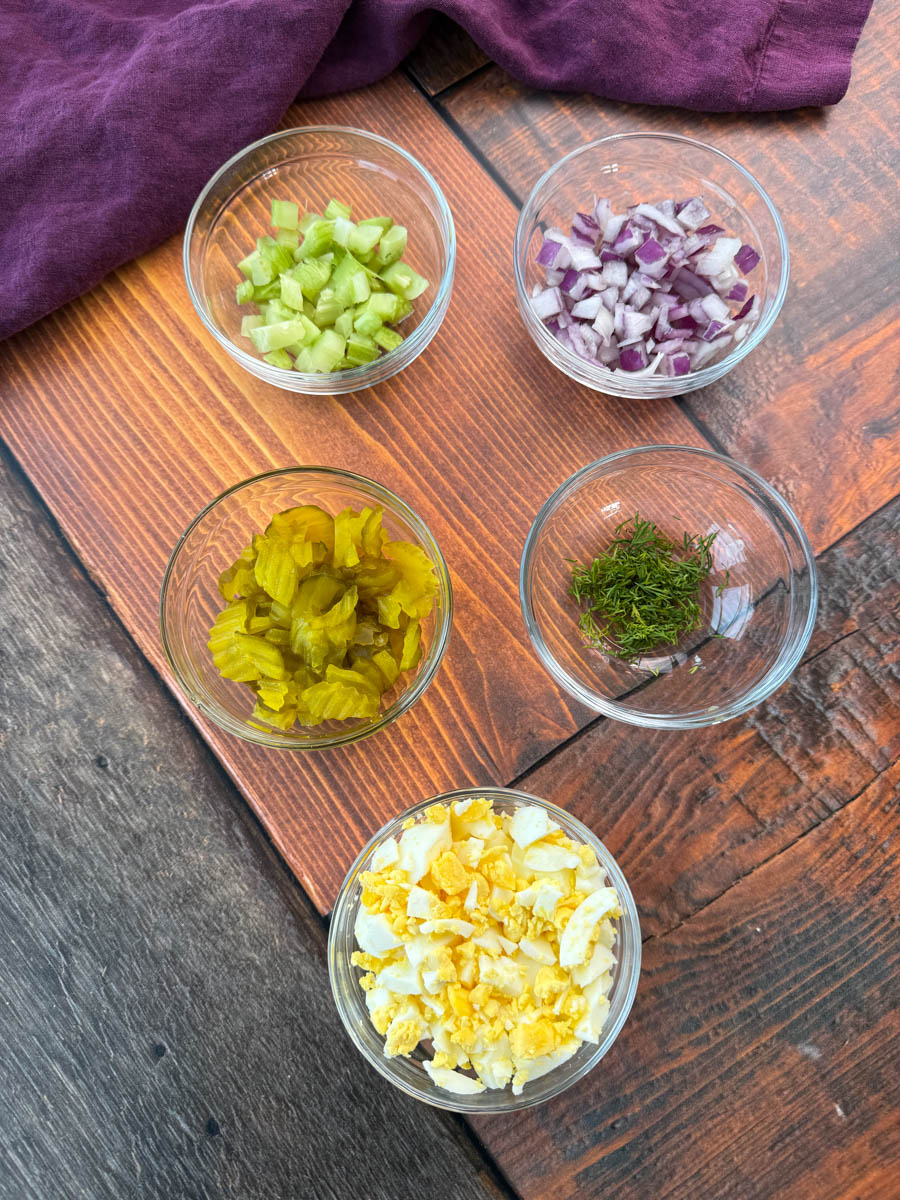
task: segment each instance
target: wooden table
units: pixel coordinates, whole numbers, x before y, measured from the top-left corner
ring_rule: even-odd
[[[219,353],[193,315],[181,282],[178,238],[113,274],[92,293],[0,347],[2,462],[0,792],[1,1061],[0,1197],[200,1196],[579,1197],[871,1200],[898,1195],[896,919],[898,887],[898,401],[893,209],[896,113],[889,48],[899,20],[882,2],[864,31],[847,100],[831,111],[714,118],[527,91],[441,24],[398,74],[368,90],[294,107],[285,124],[330,121],[362,125],[414,145],[446,190],[461,238],[454,299],[439,338],[410,369],[370,394],[310,402],[259,385]],[[600,1068],[557,1101],[514,1117],[464,1123],[408,1103],[363,1066],[341,1032],[328,995],[321,920],[357,847],[395,810],[428,793],[486,782],[514,783],[563,804],[598,831],[626,871],[641,909],[645,966],[632,1018]],[[823,596],[813,642],[791,682],[743,720],[678,736],[617,725],[578,708],[539,670],[520,623],[515,583],[523,537],[540,502],[576,467],[614,449],[654,441],[715,446],[763,473],[796,507],[817,553]],[[189,517],[223,486],[267,467],[312,459],[360,470],[399,490],[432,526],[450,564],[458,599],[452,651],[424,702],[383,735],[339,753],[266,757],[190,715],[213,754],[173,707],[154,617],[164,559]],[[517,205],[547,165],[585,139],[634,128],[688,131],[729,151],[763,179],[786,218],[794,268],[785,311],[764,345],[721,383],[686,397],[629,407],[570,385],[533,350],[514,309],[509,255]]]

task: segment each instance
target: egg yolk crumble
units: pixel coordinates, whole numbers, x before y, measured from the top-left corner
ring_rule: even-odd
[[[513,1094],[571,1057],[584,1042],[598,1043],[608,1009],[614,963],[615,920],[623,914],[591,846],[574,842],[537,806],[522,807],[510,814],[495,812],[490,798],[473,796],[449,805],[433,804],[418,822],[410,818],[400,839],[388,838],[373,852],[369,870],[361,874],[362,895],[354,929],[358,947],[351,961],[364,972],[360,980],[373,1026],[384,1039],[386,1056],[409,1055],[421,1041],[432,1042],[433,1058],[422,1064],[436,1085],[461,1095],[511,1085]]]

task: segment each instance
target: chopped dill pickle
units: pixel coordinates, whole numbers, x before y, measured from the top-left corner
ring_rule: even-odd
[[[227,604],[214,620],[207,645],[222,677],[244,684],[255,694],[251,719],[285,731],[297,724],[311,728],[326,721],[369,720],[378,715],[382,695],[419,664],[423,653],[421,623],[431,611],[438,586],[434,566],[419,546],[388,538],[381,508],[345,509],[334,517],[316,505],[300,505],[277,514],[219,577],[219,591]]]

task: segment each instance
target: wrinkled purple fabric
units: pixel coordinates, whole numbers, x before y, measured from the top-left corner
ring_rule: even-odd
[[[182,225],[196,196],[212,172],[240,147],[272,130],[296,95],[316,96],[369,84],[393,69],[418,41],[435,9],[460,23],[491,58],[522,82],[535,87],[590,92],[607,98],[712,111],[764,110],[837,103],[848,86],[852,53],[872,0],[559,0],[555,5],[538,0],[111,0],[2,0],[0,21],[0,339],[90,288],[114,267],[159,243]]]

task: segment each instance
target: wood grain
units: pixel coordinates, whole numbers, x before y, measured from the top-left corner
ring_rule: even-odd
[[[438,14],[423,39],[403,63],[405,69],[431,97],[459,82],[491,61],[459,25],[442,14]]]
[[[900,1152],[900,1131],[896,1119],[896,1081],[900,1072],[900,1042],[896,1035],[898,961],[897,908],[900,898],[900,840],[897,835],[900,771],[896,763],[844,808],[675,930],[645,942],[642,975],[634,1009],[618,1041],[594,1072],[555,1101],[514,1117],[476,1121],[477,1131],[525,1200],[596,1200],[613,1194],[623,1200],[675,1200],[701,1195],[706,1200],[894,1200]]]
[[[524,790],[553,799],[593,827],[621,864],[638,900],[644,933],[657,935],[674,927],[863,791],[900,753],[900,500],[892,502],[818,560],[822,600],[815,636],[800,667],[786,685],[744,718],[692,732],[641,730],[600,719],[518,782]]]
[[[373,392],[332,399],[298,397],[258,383],[217,349],[196,318],[185,295],[177,240],[113,274],[97,290],[0,347],[0,369],[6,373],[0,429],[92,575],[156,668],[166,674],[156,624],[156,596],[168,553],[191,517],[224,487],[268,467],[313,461],[357,470],[393,488],[424,517],[445,553],[454,583],[457,608],[450,653],[424,701],[387,731],[350,749],[297,756],[259,751],[202,725],[204,734],[267,826],[277,846],[322,910],[328,909],[355,851],[388,817],[413,801],[453,786],[511,779],[587,720],[555,690],[526,643],[517,601],[518,560],[528,527],[542,501],[574,469],[617,448],[649,442],[697,442],[698,433],[670,400],[630,408],[582,391],[551,368],[532,345],[515,310],[509,258],[515,210],[406,79],[398,75],[366,91],[305,104],[289,113],[288,122],[361,124],[392,137],[400,127],[444,187],[457,222],[459,249],[454,299],[439,336],[414,365]]]
[[[839,105],[829,110],[743,115],[700,115],[527,90],[494,66],[456,90],[445,100],[446,111],[522,200],[543,171],[567,152],[597,137],[639,129],[684,133],[722,148],[747,167],[769,191],[785,222],[792,261],[790,289],[782,312],[767,340],[721,382],[687,396],[685,403],[732,455],[760,472],[794,504],[817,551],[826,547],[893,496],[900,487],[900,315],[895,284],[898,262],[892,203],[898,166],[896,131],[900,108],[894,80],[900,11],[883,1],[875,6],[856,53],[849,93]]]
[[[385,1200],[497,1200],[506,1194],[459,1124],[406,1098],[365,1065],[341,1027],[329,992],[322,923],[275,855],[251,814],[51,529],[35,500],[0,459],[0,659],[4,683],[0,703],[0,1084],[0,1196],[5,1200],[276,1200],[290,1197],[341,1200],[359,1193]]]

